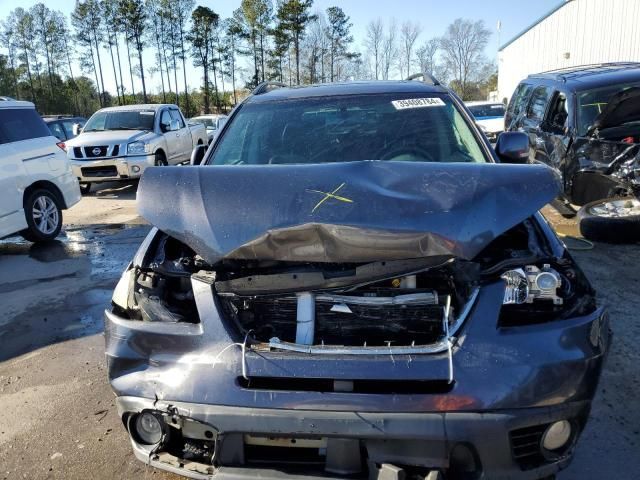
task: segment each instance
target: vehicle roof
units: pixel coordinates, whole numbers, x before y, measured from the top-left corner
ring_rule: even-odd
[[[42,116],[43,120],[47,123],[57,121],[69,120],[80,119],[84,119],[84,117],[80,116],[74,116],[68,115],[70,116]]]
[[[203,115],[198,115],[191,117],[191,119],[204,118],[210,118],[227,117],[227,115],[223,114],[201,114]]]
[[[9,101],[1,101],[0,104],[0,108],[4,108],[2,109],[9,108],[35,108],[35,106],[32,102],[22,101],[11,100]]]
[[[354,81],[352,82],[324,83],[307,86],[277,88],[265,93],[250,96],[247,100],[248,103],[257,103],[281,100],[344,95],[355,95],[378,94],[396,93],[400,94],[405,93],[422,93],[427,94],[440,93],[449,93],[445,87],[431,85],[418,81]]]
[[[497,101],[470,101],[468,102],[464,102],[466,106],[470,107],[471,106],[495,105],[500,105],[504,106],[503,102]]]
[[[174,104],[135,104],[133,105],[128,105],[109,107],[104,108],[98,111],[139,111],[150,110],[157,111],[165,107],[179,108]]]
[[[537,80],[546,80],[552,83],[561,83],[565,85],[570,89],[578,91],[601,87],[617,83],[622,83],[640,81],[640,63],[630,62],[622,63],[610,63],[591,65],[578,66],[529,75],[528,79]]]

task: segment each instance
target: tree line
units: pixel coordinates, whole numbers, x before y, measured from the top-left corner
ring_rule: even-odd
[[[17,7],[0,23],[0,41],[5,53],[0,53],[0,94],[34,102],[40,112],[49,114],[68,113],[87,115],[104,106],[149,102],[177,103],[187,116],[214,111],[227,111],[260,82],[270,80],[292,85],[352,80],[404,78],[417,71],[430,73],[451,86],[465,99],[484,97],[496,84],[495,65],[484,57],[484,51],[491,34],[481,21],[457,20],[448,27],[443,35],[420,42],[422,28],[418,23],[374,20],[367,25],[365,37],[359,43],[354,40],[351,19],[341,7],[334,6],[322,11],[313,8],[313,0],[244,0],[229,18],[223,18],[211,8],[196,4],[195,0],[77,0],[69,18],[41,2],[28,9]],[[197,82],[188,79],[187,64],[192,64],[202,76]],[[115,92],[105,89],[105,78],[115,85]],[[158,87],[149,89],[151,77]]]

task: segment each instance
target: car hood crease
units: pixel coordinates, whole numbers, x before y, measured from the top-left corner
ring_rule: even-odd
[[[140,183],[138,194],[138,208],[140,215],[162,231],[187,245],[211,265],[223,259],[268,260],[314,262],[364,262],[440,256],[450,256],[470,260],[499,235],[529,217],[558,195],[560,188],[558,176],[544,165],[511,165],[503,164],[358,161],[327,164],[299,165],[167,167],[147,169]]]

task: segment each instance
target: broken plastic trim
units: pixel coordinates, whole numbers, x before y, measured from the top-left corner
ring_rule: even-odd
[[[479,293],[480,289],[476,288],[472,292],[459,315],[451,326],[447,326],[447,335],[437,342],[429,345],[381,346],[370,347],[364,346],[351,346],[303,345],[295,343],[283,342],[277,338],[273,338],[266,344],[255,345],[254,347],[265,345],[272,349],[317,355],[396,355],[429,354],[440,353],[446,351],[451,353],[451,347],[454,343],[452,339],[463,324],[475,302]]]

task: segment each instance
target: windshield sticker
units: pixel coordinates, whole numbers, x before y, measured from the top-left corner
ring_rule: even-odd
[[[400,100],[396,100],[391,102],[396,110],[419,108],[442,106],[445,106],[445,103],[442,99],[435,97],[431,98],[416,98]]]

